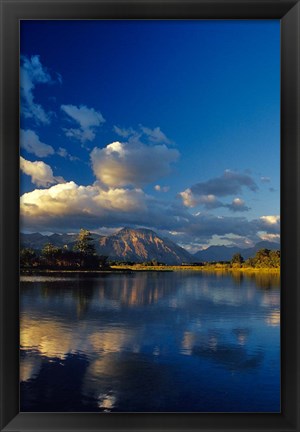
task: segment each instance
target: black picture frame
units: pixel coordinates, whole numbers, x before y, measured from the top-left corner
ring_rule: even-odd
[[[96,431],[179,431],[188,430],[215,431],[271,431],[292,432],[300,431],[300,313],[299,273],[300,227],[300,34],[300,1],[276,0],[255,0],[223,1],[219,0],[193,1],[136,1],[66,0],[62,1],[24,0],[0,0],[1,10],[1,151],[0,159],[1,187],[1,218],[0,222],[1,260],[0,274],[1,280],[1,378],[1,431]],[[109,415],[93,413],[19,413],[19,261],[19,98],[19,23],[22,19],[281,19],[281,254],[282,312],[281,335],[281,384],[282,408],[279,414],[205,414],[186,414],[152,413],[146,414],[114,413]]]

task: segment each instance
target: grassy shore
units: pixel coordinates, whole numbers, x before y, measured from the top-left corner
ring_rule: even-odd
[[[178,265],[172,266],[163,265],[157,266],[147,266],[140,264],[136,264],[134,265],[121,265],[111,266],[112,270],[121,270],[144,271],[189,271],[212,272],[228,272],[263,273],[280,273],[280,268],[264,268],[242,267],[231,267],[227,264],[219,264],[211,265],[209,264],[201,266],[192,266],[186,265],[182,266]]]
[[[26,268],[21,269],[21,274],[25,275],[36,274],[72,273],[89,274],[120,273],[127,273],[143,271],[154,272],[184,272],[188,271],[199,272],[224,273],[263,273],[280,274],[280,268],[264,268],[242,267],[232,267],[228,264],[209,264],[201,266],[183,265],[170,265],[148,266],[141,264],[130,265],[124,264],[122,265],[113,265],[108,269],[67,269],[54,269]]]

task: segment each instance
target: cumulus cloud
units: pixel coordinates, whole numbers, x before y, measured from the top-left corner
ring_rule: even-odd
[[[86,106],[82,105],[78,107],[74,105],[62,105],[61,110],[65,112],[69,117],[79,125],[79,128],[63,128],[66,136],[77,139],[83,143],[87,141],[93,141],[95,138],[95,129],[105,122],[105,120],[100,112]]]
[[[31,153],[39,157],[46,157],[50,155],[53,155],[55,152],[53,147],[44,143],[40,141],[39,136],[32,130],[25,130],[21,129],[20,132],[20,144],[21,148],[25,149],[28,153]]]
[[[231,204],[227,204],[226,207],[230,210],[234,212],[242,212],[249,211],[250,209],[241,198],[234,198]]]
[[[24,149],[29,153],[31,153],[38,157],[42,158],[51,155],[56,154],[64,158],[67,158],[72,161],[79,159],[71,154],[66,150],[67,149],[60,147],[56,152],[52,146],[41,142],[39,136],[32,130],[26,130],[20,129],[20,147]]]
[[[64,231],[77,230],[83,226],[89,229],[97,230],[103,227],[137,226],[152,227],[155,221],[155,230],[166,230],[172,227],[180,227],[188,223],[190,217],[185,208],[177,203],[158,200],[137,188],[108,188],[97,182],[89,186],[80,186],[73,182],[68,182],[63,184],[58,184],[47,189],[39,189],[23,194],[21,198],[21,215],[23,228],[30,231]]]
[[[182,204],[156,199],[152,196],[145,194],[140,188],[107,188],[97,182],[89,186],[80,186],[73,182],[69,182],[62,184],[58,184],[45,189],[39,189],[23,194],[21,198],[21,212],[22,228],[31,231],[75,231],[83,226],[89,229],[98,230],[102,227],[117,228],[126,225],[134,227],[142,226],[150,228],[162,233],[182,245],[192,244],[196,247],[196,245],[206,244],[217,236],[224,237],[229,236],[232,243],[239,242],[242,237],[247,242],[256,242],[267,236],[278,239],[280,232],[280,221],[278,216],[263,216],[257,219],[249,220],[247,218],[230,216],[226,217],[215,216],[211,214],[204,213],[190,214]]]
[[[216,196],[212,194],[204,195],[197,195],[193,193],[191,189],[189,189],[189,188],[184,191],[178,194],[181,196],[184,206],[192,208],[197,206],[198,205],[203,205],[204,207],[208,209],[212,209],[220,207],[224,207],[224,204],[216,198]]]
[[[165,144],[149,146],[139,142],[133,143],[122,143],[118,141],[110,144],[102,149],[95,147],[91,153],[91,158],[93,170],[96,176],[102,183],[111,187],[118,187],[129,186],[139,187],[151,182],[160,177],[167,175],[170,171],[171,164],[179,158],[179,152],[175,149],[169,149]]]
[[[153,222],[153,211],[159,215],[161,209],[150,196],[146,195],[141,189],[108,188],[104,188],[97,182],[89,186],[80,186],[73,182],[69,182],[53,186],[48,189],[39,189],[23,194],[21,198],[21,214],[24,226],[50,230],[77,228],[81,226],[92,228],[98,228],[102,226],[115,226],[122,225],[127,223],[134,224],[144,223],[146,226]],[[173,217],[170,213],[168,217],[164,211],[169,223]],[[161,223],[157,220],[158,225]]]
[[[50,124],[50,116],[41,105],[36,102],[34,96],[34,90],[37,84],[46,84],[52,81],[49,71],[41,64],[39,55],[34,55],[29,58],[25,56],[21,56],[20,81],[21,105],[21,113],[27,118],[33,118],[37,123]]]
[[[198,204],[198,200],[196,198],[193,194],[191,190],[189,188],[184,191],[179,193],[179,196],[181,196],[183,203],[186,207],[194,207]]]
[[[221,176],[208,180],[208,181],[195,184],[185,191],[181,193],[182,198],[186,201],[188,207],[189,206],[190,200],[185,199],[185,197],[192,194],[195,200],[200,196],[208,196],[212,195],[216,197],[223,197],[237,194],[241,192],[244,187],[252,191],[257,191],[258,188],[255,182],[250,175],[236,172],[230,170],[226,170]]]
[[[52,168],[48,165],[41,161],[36,161],[32,162],[27,160],[20,156],[20,168],[23,173],[31,177],[32,183],[38,186],[47,187],[52,184],[57,183],[63,182],[65,180],[61,177],[55,177],[53,174]]]
[[[263,216],[260,218],[263,222],[264,223],[268,225],[276,225],[278,224],[280,220],[280,216],[278,215],[269,215],[267,216]]]
[[[261,239],[261,240],[273,242],[278,243],[280,242],[280,234],[272,234],[266,233],[262,233],[258,235]]]
[[[241,198],[236,198],[234,199],[231,204],[227,204],[222,202],[218,200],[216,196],[212,194],[206,195],[198,195],[193,193],[191,189],[187,189],[178,195],[181,196],[184,206],[192,208],[201,205],[205,208],[210,210],[218,208],[227,208],[231,211],[236,212],[242,212],[250,210],[250,209]]]
[[[259,218],[258,223],[258,227],[260,231],[264,231],[273,234],[279,234],[280,232],[280,216],[278,215],[266,215],[268,216],[263,216]]]

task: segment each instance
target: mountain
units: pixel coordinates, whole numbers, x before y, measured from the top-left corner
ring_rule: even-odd
[[[178,264],[196,262],[230,261],[235,253],[240,253],[244,259],[254,256],[258,250],[264,248],[274,250],[280,249],[280,244],[265,241],[258,242],[254,247],[248,248],[244,248],[223,246],[211,246],[204,250],[199,251],[193,255],[170,240],[159,236],[154,231],[147,229],[138,229],[124,228],[112,235],[107,236],[103,236],[93,233],[92,236],[95,242],[96,250],[99,255],[104,255],[108,256],[110,260],[122,261],[143,262],[154,260],[167,264]],[[63,247],[67,245],[69,249],[73,249],[78,234],[61,234],[43,235],[39,233],[27,234],[21,233],[21,247],[31,248],[37,250],[41,250],[48,242],[58,247]]]
[[[204,250],[200,250],[193,255],[193,260],[199,262],[225,261],[230,261],[232,257],[235,253],[240,253],[243,258],[246,259],[255,255],[257,251],[264,248],[272,250],[276,250],[280,249],[280,244],[266,241],[262,241],[257,243],[254,247],[248,248],[231,247],[223,246],[211,246]]]
[[[66,244],[71,250],[75,243],[77,238],[77,234],[56,234],[56,233],[49,235],[43,235],[39,233],[27,234],[21,232],[20,237],[21,248],[31,248],[35,250],[41,250],[48,242],[55,246],[60,247],[64,247]],[[93,239],[94,239],[96,243],[101,236],[93,233],[92,235]]]
[[[168,264],[180,264],[184,262],[191,262],[192,256],[185,250],[170,240],[165,238],[159,237],[155,232],[148,229],[135,229],[125,228],[114,234],[109,236],[101,236],[97,234],[92,234],[98,254],[107,256],[112,260],[124,261],[143,262],[154,260]],[[77,234],[61,234],[43,235],[39,233],[27,234],[21,233],[21,247],[31,248],[37,250],[41,250],[48,242],[58,247],[62,247],[67,245],[71,250],[75,243]]]
[[[232,257],[235,253],[240,253],[244,257],[242,253],[243,249],[242,249],[238,247],[216,246],[211,246],[207,248],[207,249],[196,252],[193,256],[194,260],[198,262],[202,262],[225,261],[230,261]]]
[[[159,237],[154,231],[147,229],[136,229],[124,228],[114,235],[103,237],[99,240],[99,248],[102,255],[107,255],[114,260],[140,262],[145,262],[153,260],[167,264],[180,264],[183,262],[190,262],[192,257],[188,252],[170,240],[165,238]]]

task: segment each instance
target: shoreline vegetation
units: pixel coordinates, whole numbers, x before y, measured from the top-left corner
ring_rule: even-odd
[[[256,252],[255,256],[244,260],[240,253],[235,253],[230,261],[184,263],[173,265],[169,265],[159,262],[155,259],[142,263],[113,261],[110,257],[97,254],[94,242],[89,231],[81,229],[76,242],[72,250],[68,249],[67,247],[61,248],[56,247],[49,243],[45,245],[41,251],[37,251],[29,248],[23,248],[20,252],[20,266],[21,274],[52,273],[110,273],[114,272],[123,273],[145,271],[159,272],[178,271],[223,272],[256,273],[260,272],[269,273],[280,273],[280,250],[261,249]]]
[[[54,269],[38,268],[36,267],[28,268],[21,267],[21,275],[38,274],[49,274],[66,273],[70,274],[73,273],[88,274],[119,273],[151,272],[186,272],[184,271],[215,273],[265,273],[280,274],[280,267],[276,268],[259,268],[245,267],[239,268],[221,267],[212,265],[194,266],[179,266],[181,265],[159,266],[148,267],[138,264],[133,265],[124,265],[112,266],[106,270],[88,269],[90,270],[78,269],[66,269],[60,268]]]
[[[272,268],[265,268],[243,267],[231,267],[230,264],[213,264],[207,263],[202,265],[168,265],[152,266],[152,267],[141,264],[129,265],[125,265],[111,266],[111,270],[121,270],[144,271],[191,271],[214,272],[259,272],[276,273],[280,273],[280,267]]]

